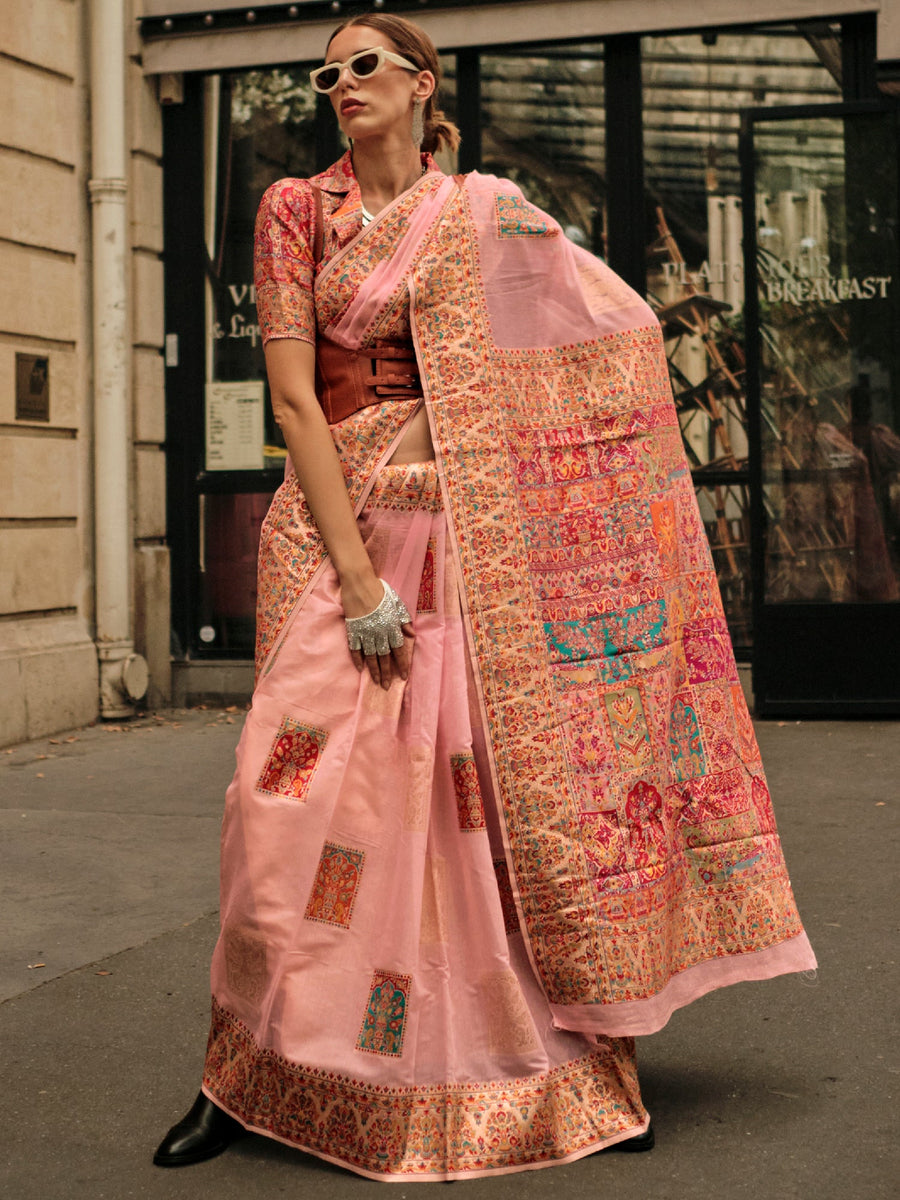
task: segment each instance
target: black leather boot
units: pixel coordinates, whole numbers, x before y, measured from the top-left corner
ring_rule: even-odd
[[[243,1125],[220,1109],[201,1092],[188,1113],[170,1129],[154,1155],[153,1161],[155,1165],[163,1167],[174,1167],[192,1164],[214,1157],[224,1151],[243,1131]]]
[[[644,1133],[629,1139],[621,1141],[608,1148],[610,1152],[614,1151],[621,1152],[629,1152],[634,1153],[652,1150],[655,1143],[655,1135],[651,1124]]]

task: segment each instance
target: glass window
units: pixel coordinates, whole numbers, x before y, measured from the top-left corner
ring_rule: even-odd
[[[893,119],[883,114],[856,114],[845,119],[819,118],[761,122],[755,128],[758,281],[760,302],[759,344],[762,387],[764,493],[767,519],[764,599],[769,603],[880,603],[900,600],[900,413],[897,406],[898,353],[897,334],[900,324],[896,132]]]
[[[482,136],[482,170],[511,179],[522,188],[528,199],[555,217],[572,240],[598,253],[603,253],[602,230],[605,166],[603,55],[601,42],[575,46],[551,47],[536,45],[518,49],[496,50],[481,56]]]
[[[200,523],[198,646],[211,654],[251,654],[254,643],[257,553],[260,528],[285,461],[284,443],[269,406],[253,283],[253,235],[257,205],[266,187],[281,177],[315,174],[315,101],[305,69],[292,67],[241,72],[207,78],[204,93],[205,159],[204,231],[206,246],[206,354],[205,447],[201,466]]]
[[[733,33],[713,32],[643,38],[642,45],[645,181],[650,211],[648,291],[663,325],[673,387],[702,514],[712,548],[732,637],[740,651],[751,646],[750,545],[744,359],[742,236],[738,137],[741,108],[795,105],[841,100],[838,27],[819,23],[816,27],[785,27]],[[783,231],[797,246],[814,226],[817,200],[808,190],[800,190],[785,207],[793,223]],[[792,148],[789,138],[780,138],[779,152],[785,163]]]

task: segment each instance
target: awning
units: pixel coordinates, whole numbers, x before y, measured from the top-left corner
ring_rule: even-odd
[[[389,0],[388,9],[393,14],[409,16],[425,28],[440,50],[495,46],[537,41],[578,40],[624,34],[836,17],[879,8],[878,59],[900,59],[900,4],[895,0],[755,0],[751,12],[742,6],[745,19],[736,22],[734,0],[650,0],[482,0]],[[314,61],[321,57],[331,31],[343,17],[365,11],[364,5],[333,0],[297,0],[293,3],[238,0],[144,0],[140,24],[143,69],[148,74],[196,71],[205,72]],[[385,9],[384,0],[370,0],[373,13]]]

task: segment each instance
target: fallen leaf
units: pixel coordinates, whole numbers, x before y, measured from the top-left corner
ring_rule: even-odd
[[[237,712],[238,708],[236,705],[226,706],[225,711],[229,713]]]
[[[797,1094],[784,1091],[769,1089],[769,1094],[775,1095],[781,1097],[795,1100],[802,1098]]]
[[[60,740],[58,739],[54,739],[50,738],[52,739],[48,739],[49,744],[53,745],[57,745],[61,744]]]
[[[43,779],[45,776],[43,772],[38,772],[35,777],[41,779]]]
[[[38,760],[47,760],[49,756],[45,754],[41,754],[36,756],[37,761]]]
[[[66,743],[73,743],[79,740],[77,736],[70,736],[65,739]]]
[[[105,970],[101,970],[94,973],[99,976],[109,976],[113,973]]]
[[[876,802],[875,805],[881,807],[886,805],[886,802]]]
[[[232,724],[234,723],[234,719],[232,717],[228,717],[225,719],[225,723]]]
[[[47,963],[41,962],[34,963],[28,964],[28,969],[36,969],[45,967]]]

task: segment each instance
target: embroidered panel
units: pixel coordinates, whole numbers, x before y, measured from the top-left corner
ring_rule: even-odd
[[[434,751],[430,745],[410,746],[407,756],[406,785],[406,801],[403,829],[413,832],[426,832],[428,823],[434,763]]]
[[[484,998],[484,1009],[488,1022],[488,1037],[490,1052],[495,1055],[508,1054],[524,1054],[538,1048],[538,1040],[531,1014],[517,977],[512,970],[486,973],[482,978],[481,986]]]
[[[691,694],[674,697],[670,719],[669,745],[676,779],[681,781],[706,774],[706,758],[701,740],[699,724],[695,708],[692,703]]]
[[[437,607],[435,574],[436,576],[436,542],[435,538],[429,538],[427,545],[420,583],[416,609],[419,614],[436,613]]]
[[[349,929],[365,860],[365,852],[325,841],[305,913],[305,918]]]
[[[551,657],[567,662],[598,660],[647,652],[665,644],[667,627],[665,598],[660,598],[644,604],[630,607],[615,613],[607,613],[581,620],[545,621],[544,628]],[[622,670],[627,671],[627,665],[622,663]]]
[[[374,971],[370,994],[360,1033],[357,1042],[357,1049],[374,1054],[397,1057],[401,1055],[407,1020],[411,986],[411,976],[383,971]]]
[[[269,755],[257,782],[257,790],[266,794],[304,801],[325,747],[328,736],[325,731],[285,717],[282,721]]]
[[[497,233],[499,237],[557,237],[560,233],[559,227],[551,218],[529,203],[521,195],[497,195],[495,202]]]
[[[457,806],[459,826],[463,832],[486,830],[486,823],[482,797],[474,757],[471,753],[451,755],[451,769]]]
[[[228,925],[223,932],[223,937],[227,984],[235,994],[254,1004],[262,998],[268,980],[266,942],[264,938],[257,930]]]
[[[630,687],[618,692],[608,693],[604,699],[620,770],[628,774],[638,773],[653,767],[654,755],[640,687]]]
[[[367,503],[367,507],[392,511],[441,513],[443,509],[438,473],[433,461],[423,463],[401,464],[388,464],[381,468],[374,481]]]
[[[524,1078],[400,1087],[372,1083],[295,1064],[258,1045],[248,1028],[215,1002],[203,1082],[220,1104],[245,1122],[289,1143],[373,1176],[436,1179],[489,1171],[501,1172],[572,1156],[641,1123],[647,1117],[640,1101],[632,1039],[604,1039],[594,1050],[551,1071]]]

